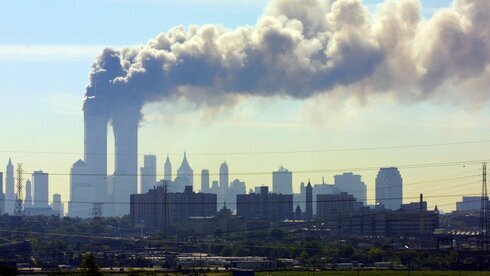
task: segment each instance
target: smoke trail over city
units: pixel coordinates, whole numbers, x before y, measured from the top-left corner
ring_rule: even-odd
[[[270,3],[254,26],[239,27],[232,30],[213,25],[177,27],[160,34],[145,45],[121,50],[105,49],[93,66],[86,94],[86,104],[93,104],[110,113],[122,106],[130,105],[139,112],[144,103],[184,99],[200,105],[219,105],[229,96],[235,95],[269,97],[278,95],[301,99],[328,92],[336,88],[345,88],[346,93],[359,93],[366,96],[375,93],[394,93],[397,97],[417,101],[425,100],[448,89],[454,90],[464,100],[479,102],[487,99],[490,80],[490,0],[455,0],[452,6],[438,11],[429,19],[422,19],[420,2],[416,0],[386,1],[372,14],[360,0],[323,1],[319,0],[275,0]]]

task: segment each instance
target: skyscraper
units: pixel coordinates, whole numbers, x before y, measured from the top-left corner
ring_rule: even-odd
[[[334,176],[334,186],[342,192],[353,195],[356,200],[363,203],[363,205],[367,205],[367,194],[366,185],[361,180],[361,175],[356,175],[350,172],[346,173],[341,174],[343,175],[338,175]]]
[[[226,195],[228,189],[229,181],[229,172],[228,167],[226,161],[225,161],[220,165],[219,172],[219,182],[220,194],[225,195]]]
[[[15,190],[14,169],[14,167],[10,158],[6,169],[6,175],[5,182],[6,186],[5,191],[6,189],[5,200],[5,209],[8,214],[12,215],[14,214],[16,197]]]
[[[157,172],[156,163],[156,156],[154,155],[145,155],[144,158],[144,166],[140,168],[140,194],[142,194],[146,193],[155,186],[157,181],[156,178],[156,170]]]
[[[29,179],[26,181],[25,188],[25,193],[24,208],[33,208],[32,191],[32,184],[30,180]]]
[[[85,99],[83,108],[84,114],[84,162],[87,166],[87,170],[85,173],[90,176],[86,183],[91,186],[91,193],[84,196],[91,201],[103,202],[107,200],[106,178],[107,174],[107,138],[109,115],[106,109],[96,104],[95,98]]]
[[[204,193],[209,193],[210,189],[209,184],[210,184],[209,171],[210,170],[204,169],[203,169],[201,173],[201,192]]]
[[[53,194],[52,208],[54,214],[59,214],[60,218],[64,216],[64,204],[62,203],[61,196],[60,194]]]
[[[40,170],[41,171],[34,171],[32,175],[34,196],[33,197],[34,200],[33,203],[34,208],[48,208],[49,206],[49,181],[48,174]]]
[[[278,171],[273,172],[272,187],[274,193],[279,194],[293,194],[292,189],[292,172],[288,171],[288,170],[281,166],[278,170]]]
[[[166,160],[164,167],[164,180],[168,181],[172,181],[172,166],[168,154]]]
[[[3,191],[4,191],[3,178],[3,172],[0,172],[0,215],[3,215],[5,212],[5,195]]]
[[[87,175],[89,172],[89,168],[87,164],[83,160],[79,160],[73,164],[70,173],[70,199],[68,207],[68,215],[74,217],[79,217],[84,218],[91,217],[92,202],[96,202],[91,194],[95,193],[94,189],[90,182],[91,176]]]
[[[177,188],[171,191],[178,192],[184,192],[185,186],[193,186],[193,171],[188,162],[186,157],[186,153],[184,151],[184,156],[181,164],[178,170],[177,171],[177,177],[174,182],[175,188]]]
[[[382,203],[386,209],[396,210],[400,208],[402,204],[403,198],[403,190],[402,183],[403,181],[399,171],[396,167],[392,167],[388,168],[381,168],[378,173],[376,179],[376,203]]]
[[[306,201],[305,199],[306,204],[305,217],[306,220],[312,220],[313,216],[313,187],[312,187],[310,182],[308,182],[308,184],[305,189],[306,197]]]

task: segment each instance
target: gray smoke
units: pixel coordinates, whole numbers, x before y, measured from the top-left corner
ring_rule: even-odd
[[[370,13],[360,0],[274,0],[269,5],[254,27],[240,27],[233,30],[213,25],[177,27],[159,35],[142,46],[120,50],[105,49],[93,66],[86,92],[86,105],[91,104],[109,112],[130,105],[139,112],[145,103],[183,99],[205,105],[218,104],[229,95],[245,95],[265,97],[280,95],[296,98],[306,98],[338,88],[343,88],[347,91],[361,91],[363,95],[384,92],[393,93],[399,97],[418,101],[430,98],[435,94],[450,88],[458,92],[465,99],[487,100],[490,77],[490,0],[455,0],[452,6],[438,11],[429,19],[423,19],[420,15],[420,5],[418,0],[386,0],[374,14]]]

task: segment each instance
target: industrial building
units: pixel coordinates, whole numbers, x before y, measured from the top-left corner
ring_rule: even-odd
[[[236,196],[237,202],[237,215],[241,216],[247,219],[257,219],[268,220],[272,222],[280,222],[287,219],[294,219],[293,210],[293,194],[288,195],[282,194],[269,193],[268,187],[264,186],[260,188],[260,193],[244,194],[238,195]]]
[[[192,186],[187,186],[183,193],[168,193],[166,186],[157,186],[150,190],[144,194],[132,194],[130,197],[130,215],[133,225],[143,225],[146,227],[161,228],[173,224],[183,223],[188,217],[208,217],[216,215],[217,206],[217,199],[215,194],[197,193],[193,192]]]

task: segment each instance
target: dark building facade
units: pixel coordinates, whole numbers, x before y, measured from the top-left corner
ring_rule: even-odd
[[[237,215],[241,216],[246,219],[253,219],[268,220],[272,222],[280,222],[287,219],[293,219],[293,195],[269,193],[268,187],[260,187],[260,193],[237,195]]]
[[[423,201],[422,194],[419,202],[404,204],[401,209],[395,211],[389,210],[373,210],[362,206],[362,203],[356,201],[353,196],[345,193],[334,195],[317,195],[317,220],[321,223],[322,227],[328,228],[333,236],[370,235],[393,236],[408,236],[431,235],[435,229],[439,227],[439,213],[437,209],[432,211],[427,210],[427,202]]]
[[[189,217],[203,216],[204,217],[216,215],[217,203],[217,198],[216,194],[198,193],[193,192],[192,186],[187,186],[183,193],[167,193],[165,186],[158,186],[153,189],[151,189],[145,194],[132,194],[130,198],[130,215],[133,225],[143,225],[149,227],[162,227],[167,225],[183,223]]]

